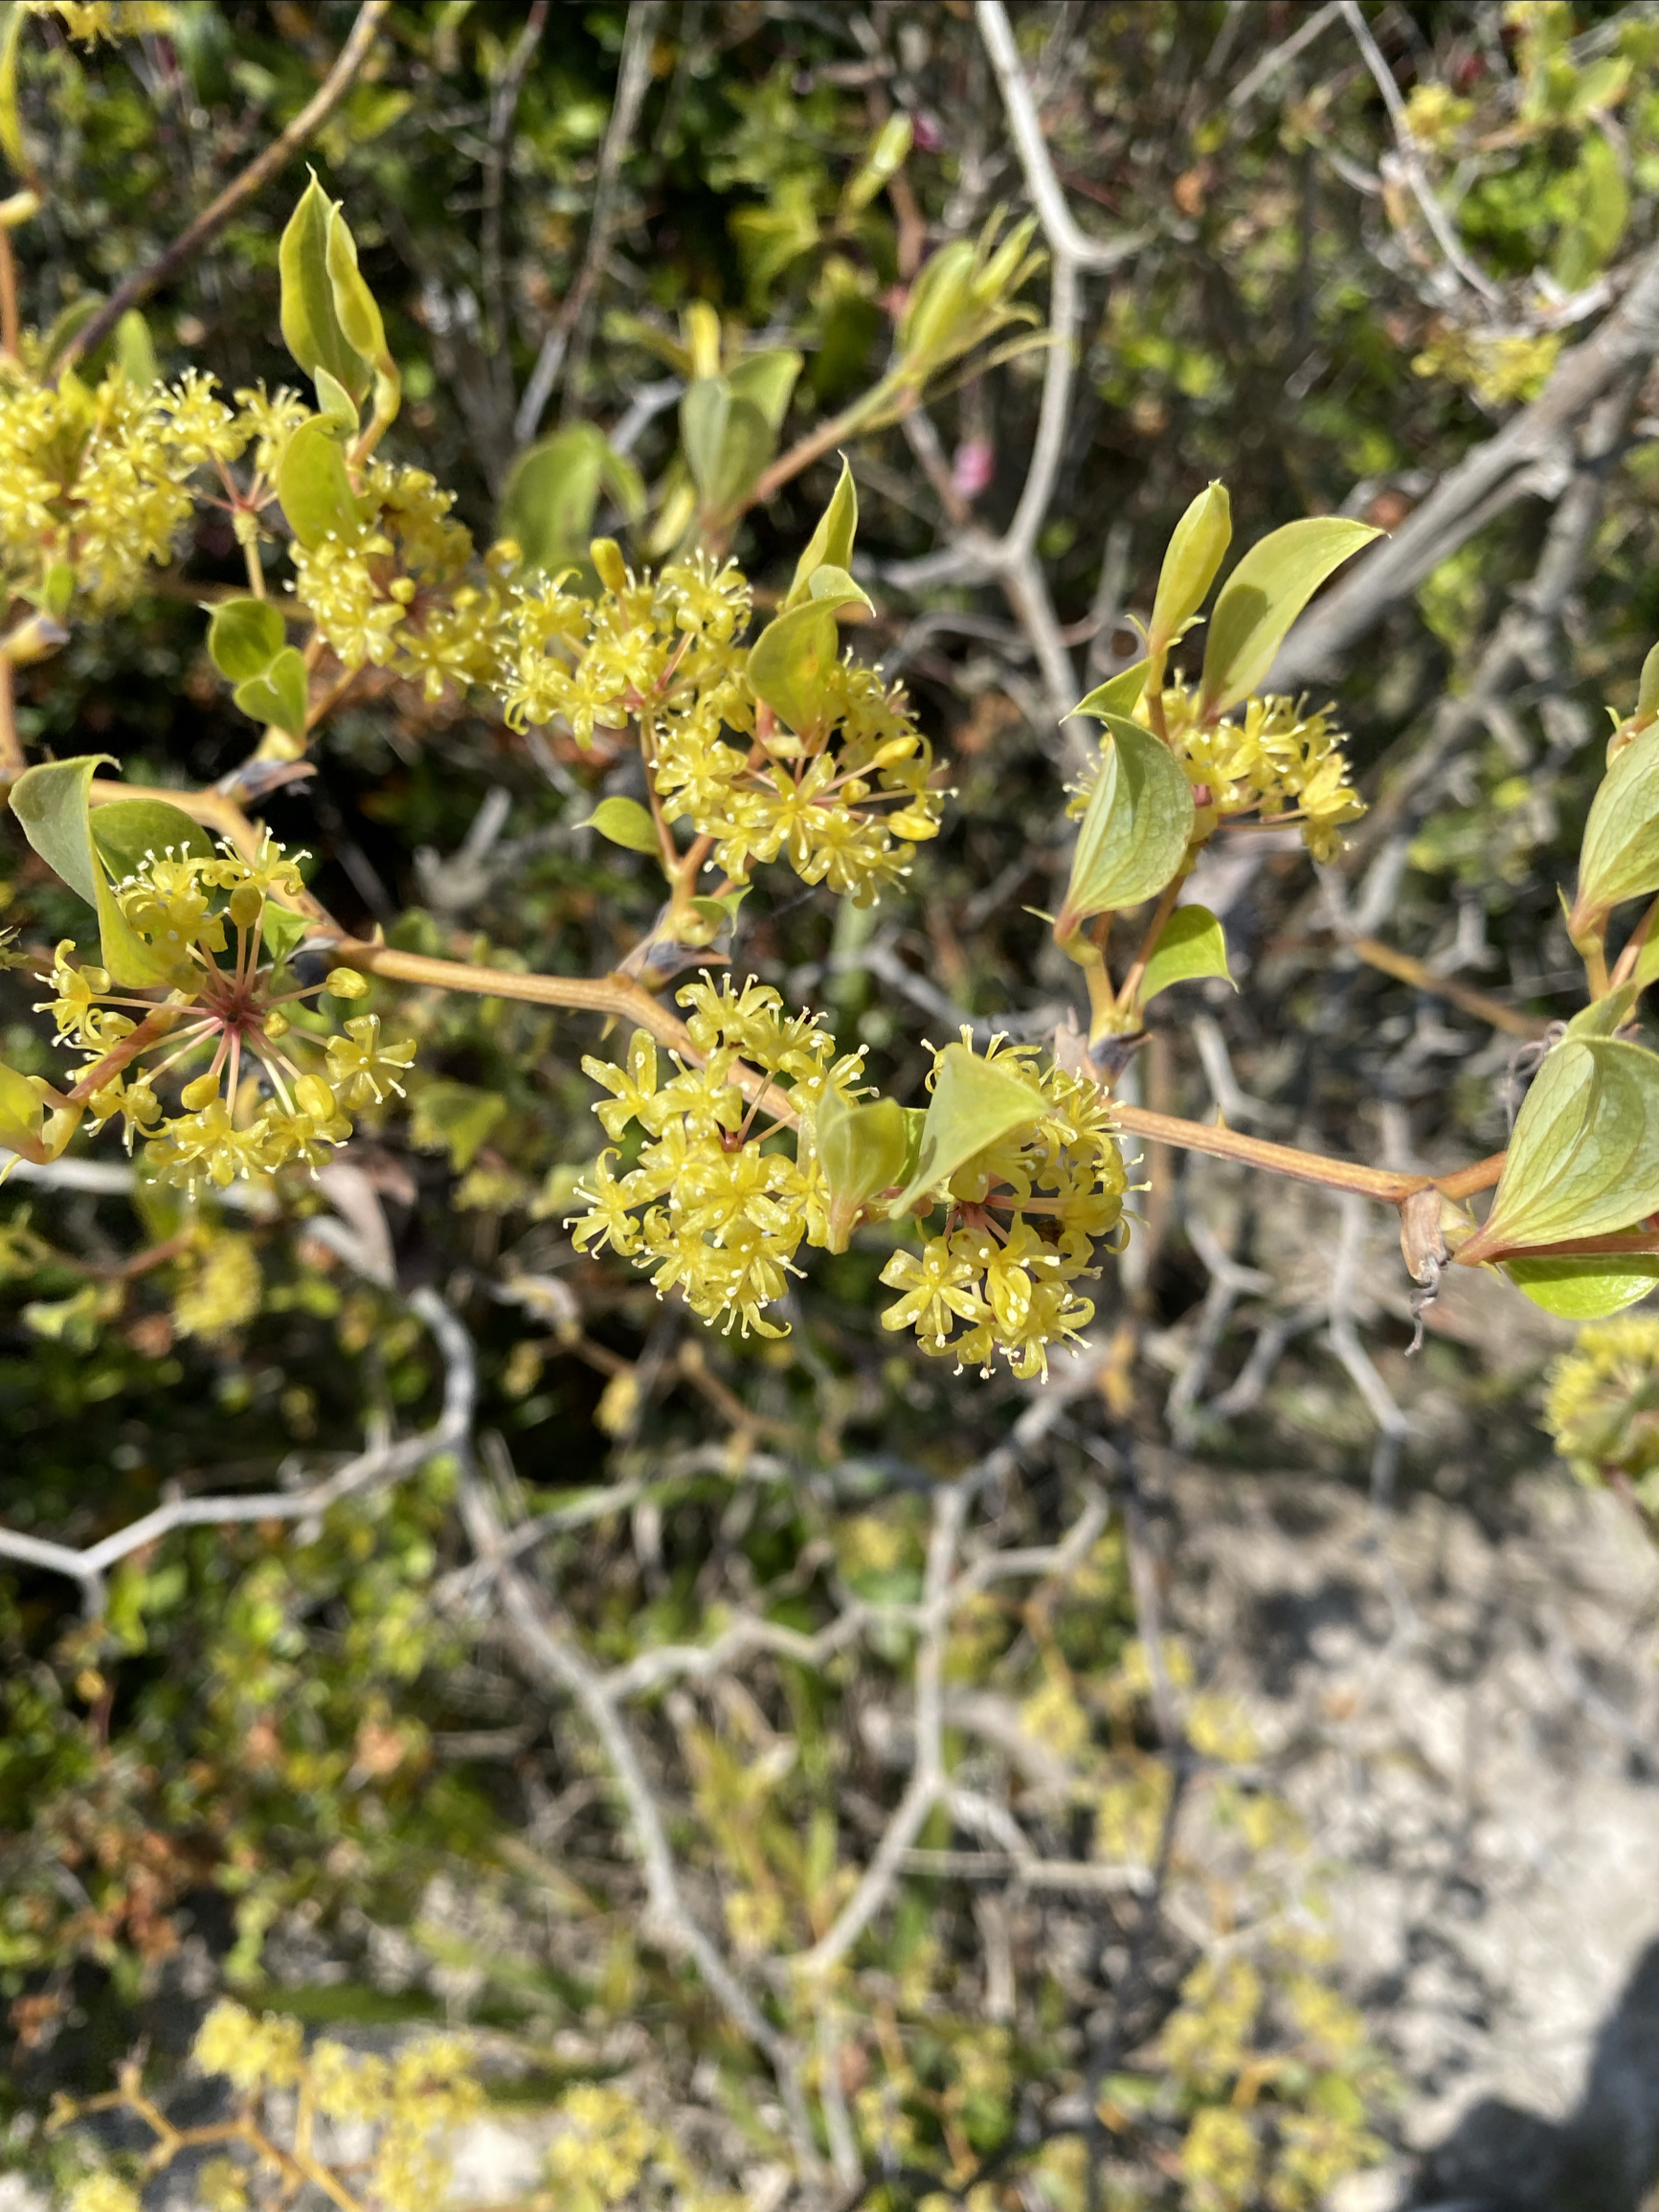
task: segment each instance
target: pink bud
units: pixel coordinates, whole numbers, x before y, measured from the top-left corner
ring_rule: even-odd
[[[954,486],[964,499],[974,499],[987,488],[995,475],[996,458],[990,440],[979,438],[966,440],[956,450],[953,463],[952,475]]]

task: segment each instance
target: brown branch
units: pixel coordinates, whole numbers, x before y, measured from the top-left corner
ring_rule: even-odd
[[[365,0],[330,74],[313,97],[273,143],[215,198],[159,257],[125,280],[83,327],[69,339],[57,358],[56,367],[63,370],[98,346],[113,329],[122,317],[185,266],[227,220],[301,149],[341,103],[360,71],[390,7],[392,0]]]
[[[1544,1018],[1528,1015],[1453,979],[1438,975],[1420,960],[1375,938],[1366,937],[1346,940],[1346,948],[1367,964],[1423,991],[1443,997],[1466,1012],[1510,1034],[1532,1040],[1542,1039],[1551,1026]]]

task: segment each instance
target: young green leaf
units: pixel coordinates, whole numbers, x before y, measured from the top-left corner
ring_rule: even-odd
[[[1081,826],[1059,932],[1063,936],[1092,915],[1133,906],[1160,892],[1175,876],[1185,856],[1196,814],[1187,778],[1165,745],[1137,724],[1108,713],[1102,741],[1100,774]]]
[[[100,756],[34,765],[20,776],[11,794],[11,808],[33,847],[59,878],[95,909],[100,923],[101,961],[116,983],[125,989],[175,981],[179,963],[137,937],[115,898],[93,840],[90,825],[90,787],[99,765],[109,756]]]
[[[879,131],[864,161],[843,188],[840,211],[842,221],[850,220],[867,207],[899,170],[911,149],[913,127],[910,116],[901,110],[888,117]]]
[[[1659,1254],[1627,1253],[1611,1255],[1510,1260],[1503,1263],[1503,1271],[1529,1299],[1553,1315],[1576,1320],[1601,1320],[1626,1307],[1648,1295],[1659,1282]]]
[[[1114,715],[1126,718],[1132,717],[1140,701],[1145,685],[1148,664],[1144,657],[1093,688],[1072,709],[1073,713],[1087,713],[1102,719]]]
[[[1486,1223],[1459,1253],[1466,1261],[1491,1259],[1524,1248],[1618,1232],[1659,1209],[1659,1055],[1616,1038],[1581,1035],[1566,1038],[1547,1055],[1517,1117],[1505,1164]]]
[[[275,898],[267,897],[262,911],[261,925],[261,940],[263,948],[278,964],[289,958],[313,925],[312,917],[277,903]]]
[[[760,412],[774,439],[782,428],[792,395],[803,363],[803,355],[791,349],[768,349],[744,357],[729,370],[727,380],[733,397],[752,403]]]
[[[774,447],[775,434],[757,401],[735,391],[729,377],[718,376],[699,380],[688,387],[681,407],[682,439],[685,456],[703,506],[710,513],[720,513],[740,501],[765,466]]]
[[[208,631],[208,651],[219,672],[235,684],[264,673],[284,644],[285,627],[280,610],[269,601],[249,597],[224,601],[214,608]]]
[[[301,424],[290,437],[278,468],[278,491],[282,509],[297,540],[309,550],[331,534],[344,533],[356,527],[360,512],[347,475],[344,457],[328,418],[314,418]]]
[[[1348,558],[1381,533],[1370,525],[1339,517],[1315,517],[1293,522],[1267,535],[1244,554],[1223,587],[1211,619],[1201,682],[1201,711],[1206,717],[1222,711],[1249,694],[1267,673],[1289,630],[1320,585]]]
[[[1594,922],[1622,901],[1659,891],[1659,731],[1637,735],[1616,757],[1599,787],[1589,812],[1581,851],[1578,897],[1570,925],[1576,931]]]
[[[1193,978],[1218,977],[1231,982],[1222,926],[1216,916],[1199,904],[1177,908],[1165,924],[1144,972],[1135,1003],[1141,1007],[1173,983]]]
[[[112,354],[130,385],[137,391],[148,391],[159,379],[159,371],[152,336],[146,320],[140,310],[133,308],[123,314],[117,322],[111,342]]]
[[[372,358],[358,349],[342,326],[329,263],[330,234],[334,210],[313,173],[283,232],[278,250],[280,289],[280,320],[283,340],[296,362],[310,376],[325,368],[359,405],[372,384]]]
[[[806,547],[798,560],[792,584],[782,607],[786,613],[808,598],[813,576],[823,565],[849,572],[858,521],[857,488],[849,465],[842,455],[841,475],[836,488]]]
[[[1231,539],[1230,503],[1224,485],[1214,480],[1189,506],[1173,533],[1161,567],[1148,636],[1152,653],[1160,654],[1178,637],[1187,621],[1202,607]]]
[[[902,1179],[908,1147],[908,1133],[903,1109],[890,1098],[857,1104],[830,1090],[816,1110],[815,1143],[828,1190],[829,1250],[842,1252],[862,1208],[877,1194],[897,1185]]]
[[[284,647],[277,654],[265,671],[237,685],[232,696],[239,709],[255,720],[281,729],[299,739],[304,736],[308,708],[308,682],[303,657],[296,647]]]
[[[185,811],[162,801],[130,800],[106,802],[90,809],[89,821],[95,847],[114,882],[120,883],[134,873],[146,855],[163,855],[168,850],[206,859],[214,858],[214,846],[205,831]]]
[[[652,815],[640,802],[622,796],[612,796],[602,800],[584,826],[594,827],[611,843],[638,852],[660,856],[661,851],[661,841]]]
[[[917,1199],[945,1183],[977,1154],[1036,1118],[1045,1110],[1042,1098],[1013,1070],[975,1055],[968,1046],[958,1043],[945,1048],[923,1127],[915,1164],[908,1185],[894,1205],[894,1213],[906,1211]]]
[[[0,1147],[37,1163],[45,1152],[41,1142],[44,1102],[28,1078],[0,1060]]]
[[[870,602],[849,576],[842,585],[831,585],[778,617],[763,630],[751,651],[748,673],[753,690],[792,732],[815,734],[822,717],[822,688],[825,672],[836,665],[840,649],[836,614],[841,605]]]
[[[638,520],[645,506],[644,485],[633,464],[614,452],[595,425],[578,422],[528,448],[514,464],[503,501],[499,533],[520,544],[526,568],[550,573],[580,562],[586,551],[601,493],[608,489],[630,521]]]

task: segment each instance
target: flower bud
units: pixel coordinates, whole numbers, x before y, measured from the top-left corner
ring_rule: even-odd
[[[367,996],[370,986],[368,981],[357,971],[344,967],[330,971],[324,986],[329,996],[349,1002]]]
[[[242,883],[233,891],[227,903],[227,913],[233,924],[239,929],[251,928],[259,917],[263,905],[263,895],[254,884]]]
[[[213,1102],[219,1095],[219,1077],[217,1072],[210,1072],[195,1078],[182,1088],[180,1095],[182,1104],[189,1112],[197,1112]]]
[[[867,1201],[902,1181],[908,1147],[908,1132],[903,1109],[890,1098],[856,1105],[833,1090],[823,1097],[816,1116],[816,1142],[828,1192],[829,1250],[844,1252],[852,1230]]]

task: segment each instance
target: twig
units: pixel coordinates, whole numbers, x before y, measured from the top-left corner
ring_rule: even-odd
[[[460,1503],[470,1538],[482,1560],[491,1564],[513,1648],[527,1674],[575,1702],[597,1738],[625,1804],[647,1891],[651,1931],[661,1944],[691,1962],[735,2026],[768,2059],[783,2100],[799,2169],[810,2177],[818,2166],[799,2077],[799,2060],[794,2046],[773,2028],[686,1906],[662,1820],[630,1734],[601,1679],[549,1618],[542,1599],[520,1571],[499,1556],[502,1532],[492,1503],[475,1476],[464,1478]]]
[[[1355,1322],[1353,1305],[1356,1276],[1364,1243],[1365,1217],[1358,1200],[1351,1195],[1341,1201],[1339,1237],[1332,1268],[1328,1342],[1355,1384],[1379,1430],[1372,1466],[1372,1504],[1374,1515],[1385,1514],[1391,1504],[1400,1455],[1410,1426],[1360,1342]]]
[[[57,356],[56,368],[65,369],[101,343],[123,315],[191,261],[205,242],[308,142],[343,100],[362,68],[392,0],[364,0],[350,33],[325,83],[275,141],[215,198],[159,257],[125,280],[79,331],[70,337]]]
[[[1563,355],[1539,396],[1447,473],[1398,530],[1361,554],[1343,580],[1321,598],[1291,632],[1263,688],[1289,692],[1329,677],[1344,652],[1376,626],[1435,569],[1488,521],[1531,491],[1558,490],[1568,478],[1573,429],[1601,395],[1625,373],[1645,367],[1659,348],[1659,247],[1637,261],[1623,299],[1591,338]]]
[[[980,35],[995,73],[1033,200],[1051,249],[1080,269],[1107,272],[1120,265],[1141,241],[1137,238],[1094,239],[1082,231],[1073,218],[1048,155],[1040,122],[1002,0],[976,0],[975,13]]]
[[[1340,12],[1339,0],[1326,0],[1291,34],[1262,56],[1229,95],[1225,103],[1228,112],[1236,112],[1244,107],[1260,88],[1307,47]]]
[[[1468,259],[1430,186],[1398,88],[1356,0],[1338,0],[1341,12],[1384,100],[1399,150],[1396,159],[1440,247],[1456,274],[1491,305],[1501,305],[1502,291]]]
[[[481,243],[482,282],[493,327],[493,366],[504,407],[511,408],[512,376],[503,258],[503,206],[509,144],[525,76],[545,29],[549,0],[533,0],[492,94],[488,138],[485,154]]]
[[[574,403],[587,351],[588,308],[614,235],[621,166],[638,126],[640,110],[651,80],[651,56],[664,0],[634,0],[628,10],[616,95],[597,163],[587,245],[578,276],[544,339],[513,423],[514,439],[521,447],[534,440],[549,401],[564,371],[568,397]]]
[[[344,1499],[414,1472],[438,1454],[460,1447],[470,1434],[476,1396],[476,1368],[469,1338],[446,1306],[429,1290],[414,1295],[409,1304],[430,1329],[445,1361],[444,1403],[438,1422],[423,1434],[398,1443],[377,1445],[358,1455],[325,1479],[303,1491],[180,1499],[166,1503],[81,1550],[0,1527],[0,1555],[74,1579],[80,1585],[87,1615],[98,1617],[106,1606],[105,1574],[114,1564],[180,1527],[310,1519]]]

